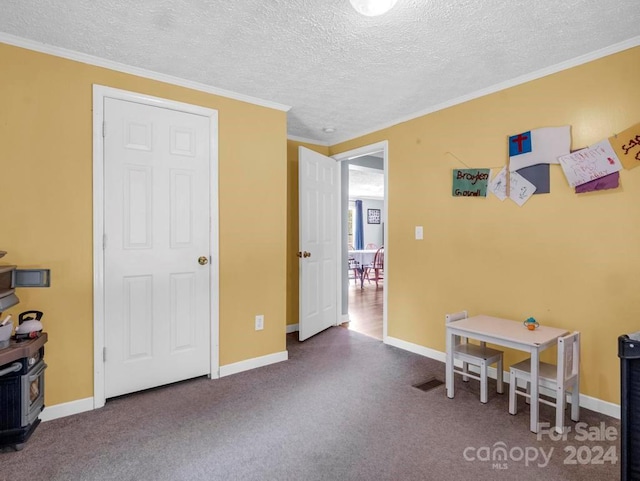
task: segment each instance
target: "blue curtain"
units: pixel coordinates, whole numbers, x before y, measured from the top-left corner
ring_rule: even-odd
[[[355,203],[356,210],[355,229],[355,249],[360,250],[364,249],[363,228],[363,217],[362,200],[356,200]]]

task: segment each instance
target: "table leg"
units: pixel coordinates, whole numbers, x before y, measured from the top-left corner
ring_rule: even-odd
[[[535,433],[538,433],[539,410],[539,349],[533,349],[531,353],[531,368],[530,411],[530,430]]]
[[[454,360],[453,351],[454,339],[454,335],[447,330],[446,337],[446,363],[445,370],[446,390],[448,398],[454,398],[454,371]]]

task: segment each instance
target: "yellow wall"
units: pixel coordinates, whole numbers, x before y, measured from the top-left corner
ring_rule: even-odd
[[[536,318],[541,324],[582,331],[581,393],[619,404],[619,360],[617,356],[617,335],[640,330],[640,221],[640,169],[621,172],[621,189],[577,195],[569,188],[559,165],[551,167],[551,194],[535,196],[521,208],[511,201],[500,202],[497,198],[454,198],[451,194],[451,169],[465,167],[456,157],[471,167],[501,167],[507,160],[507,136],[538,127],[568,125],[572,126],[572,148],[584,147],[640,122],[640,48],[635,48],[410,121],[330,148],[331,155],[386,139],[389,143],[388,184],[388,336],[441,351],[445,350],[444,314],[462,309],[514,319]],[[504,359],[508,365],[527,356],[514,350]],[[424,241],[413,239],[415,225],[424,225]],[[546,359],[555,353],[546,351]]]
[[[285,350],[287,185],[286,112],[279,111],[5,45],[0,43],[0,171],[2,190],[0,249],[9,253],[2,261],[24,267],[51,267],[52,285],[49,289],[21,289],[19,293],[22,302],[9,312],[37,309],[44,311],[44,326],[50,337],[46,347],[48,364],[46,390],[47,406],[93,396],[92,173],[92,84],[98,84],[217,109],[219,114],[220,293],[220,364],[224,365]],[[265,314],[265,330],[254,331],[255,314]]]
[[[287,173],[287,318],[287,325],[297,324],[299,320],[299,260],[297,256],[299,240],[298,231],[299,224],[298,201],[298,161],[299,147],[301,146],[320,153],[324,155],[329,155],[329,149],[328,147],[288,140],[287,145],[288,172]]]

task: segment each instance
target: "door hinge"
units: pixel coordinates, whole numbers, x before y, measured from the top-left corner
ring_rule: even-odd
[[[102,124],[102,135],[104,139],[106,136],[106,121],[103,121]]]
[[[103,347],[103,362],[106,362],[106,347]]]
[[[103,250],[107,249],[106,248],[106,234],[103,234]]]

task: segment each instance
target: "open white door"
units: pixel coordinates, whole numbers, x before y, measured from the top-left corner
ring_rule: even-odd
[[[303,147],[299,147],[299,304],[299,340],[304,340],[337,323],[338,319],[337,286],[338,281],[337,270],[339,263],[338,255],[339,187],[339,163],[332,159]]]

